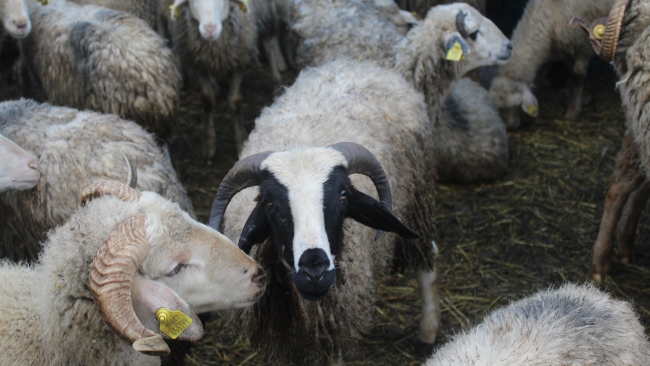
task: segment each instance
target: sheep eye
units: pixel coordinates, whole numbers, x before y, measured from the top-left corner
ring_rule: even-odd
[[[474,41],[476,41],[477,37],[479,33],[479,30],[476,30],[476,31],[470,34],[469,37]]]
[[[346,190],[342,190],[340,194],[341,203],[342,202],[344,202],[347,197],[347,193],[348,194]]]
[[[170,277],[175,275],[179,273],[182,269],[186,267],[187,265],[183,263],[179,263],[173,270],[165,275],[165,276]]]

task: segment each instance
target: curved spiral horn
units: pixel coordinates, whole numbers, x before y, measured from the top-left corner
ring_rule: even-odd
[[[124,339],[130,342],[135,350],[150,355],[166,355],[171,352],[161,336],[144,327],[136,315],[132,305],[131,294],[133,279],[140,265],[146,258],[149,252],[149,244],[146,238],[146,215],[137,215],[123,222],[113,231],[100,247],[93,261],[90,274],[89,285],[96,305],[104,321],[108,325]]]
[[[89,201],[102,195],[109,194],[114,195],[126,202],[136,202],[141,198],[141,193],[132,188],[127,185],[121,183],[109,181],[99,181],[86,188],[82,193],[81,202],[82,206],[86,205]]]
[[[374,184],[377,190],[380,203],[389,211],[392,211],[392,197],[390,187],[386,176],[382,166],[371,152],[361,145],[350,142],[342,142],[328,146],[342,153],[348,162],[348,174],[353,174],[358,173],[368,176]],[[375,239],[377,239],[382,235],[382,231],[378,231]]]
[[[261,181],[260,170],[260,164],[273,152],[263,152],[246,157],[235,164],[224,178],[219,187],[214,199],[210,215],[209,226],[218,231],[220,226],[226,209],[232,197],[240,191],[248,187],[259,185]]]

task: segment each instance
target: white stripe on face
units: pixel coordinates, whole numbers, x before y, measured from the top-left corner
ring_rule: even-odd
[[[289,202],[294,223],[293,251],[294,257],[294,270],[298,271],[298,262],[305,250],[315,248],[323,249],[331,262],[328,270],[334,269],[334,259],[331,253],[328,237],[325,230],[325,224],[323,210],[323,187],[334,167],[339,166],[347,167],[347,161],[341,153],[335,150],[327,148],[309,148],[271,154],[262,164],[261,168],[273,173],[276,179],[288,189]]]

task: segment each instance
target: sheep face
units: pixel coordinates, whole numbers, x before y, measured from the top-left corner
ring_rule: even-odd
[[[182,211],[178,205],[168,202],[161,197],[150,192],[144,192],[140,201],[144,205],[156,205],[156,210],[151,210],[147,215],[147,235],[150,245],[150,253],[140,267],[143,275],[168,287],[187,303],[195,313],[220,310],[228,308],[249,306],[262,295],[264,288],[262,282],[263,272],[256,262],[243,252],[225,236],[207,226],[192,220],[186,212]]]
[[[343,241],[343,220],[348,217],[375,229],[395,232],[404,237],[413,238],[419,236],[407,227],[386,208],[386,200],[390,201],[390,194],[381,203],[354,188],[348,176],[350,171],[355,172],[351,160],[333,147],[303,149],[269,154],[259,165],[259,190],[258,203],[246,222],[238,245],[245,251],[250,251],[252,245],[262,242],[271,235],[281,261],[289,268],[295,288],[307,300],[319,300],[327,295],[336,278],[336,258],[341,252]],[[379,169],[384,181],[385,176],[378,162],[372,158]],[[230,172],[239,170],[237,166]]]
[[[12,37],[19,39],[27,37],[31,31],[32,27],[25,0],[4,0],[0,2],[0,14],[4,28]]]
[[[455,22],[457,34],[449,34],[446,38],[446,45],[455,42],[460,42],[466,49],[463,56],[463,60],[468,64],[468,69],[484,66],[505,64],[512,57],[512,45],[508,38],[502,33],[494,23],[482,15],[475,8],[463,3],[456,3],[454,4],[439,6],[431,10],[427,16],[443,17],[447,19],[455,19]]]
[[[223,28],[222,22],[228,18],[230,11],[230,0],[176,0],[173,6],[174,9],[181,5],[187,3],[189,6],[191,16],[199,23],[199,31],[202,37],[207,40],[217,40],[221,35]]]
[[[24,190],[33,188],[40,181],[40,174],[36,157],[31,153],[24,150],[10,140],[0,134],[0,192],[11,190]]]
[[[490,89],[490,93],[499,108],[500,114],[508,129],[515,129],[519,127],[520,123],[520,119],[519,106],[527,114],[535,118],[538,113],[538,103],[536,98],[530,89],[527,84],[504,77],[500,76],[493,79]]]

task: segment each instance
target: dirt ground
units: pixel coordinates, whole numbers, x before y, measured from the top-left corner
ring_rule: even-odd
[[[490,184],[460,185],[438,185],[436,242],[441,250],[438,262],[442,303],[442,326],[436,346],[442,346],[456,333],[479,323],[488,312],[536,291],[567,282],[583,282],[588,280],[592,246],[597,234],[610,175],[624,130],[624,119],[615,85],[615,75],[609,66],[595,61],[591,67],[586,89],[593,101],[585,107],[578,121],[565,121],[561,119],[566,104],[567,94],[561,69],[552,67],[539,74],[536,92],[540,105],[540,116],[517,131],[509,133],[511,156],[508,175]],[[420,303],[413,273],[387,275],[377,293],[374,328],[359,345],[344,355],[346,365],[419,365],[424,355],[418,347],[417,337]],[[171,149],[173,161],[193,201],[198,218],[205,222],[220,180],[237,160],[230,112],[225,101],[221,102],[219,117],[219,143],[217,156],[208,166],[200,157],[201,135],[199,98],[195,91],[187,91],[182,99],[183,124]],[[632,301],[646,327],[650,326],[650,215],[644,213],[637,235],[637,264],[623,264],[614,259],[612,274],[601,287],[618,298]],[[227,313],[218,315],[205,325],[206,335],[188,355],[188,365],[261,365],[266,364],[248,344],[244,337],[229,325]],[[245,117],[250,130],[262,107],[272,103],[274,88],[262,67],[249,70],[243,85]]]

